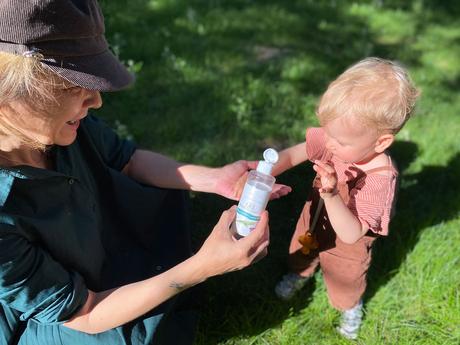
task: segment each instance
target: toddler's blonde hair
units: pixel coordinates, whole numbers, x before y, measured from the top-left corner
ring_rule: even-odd
[[[342,116],[354,117],[363,123],[366,127],[374,128],[380,133],[387,133],[396,134],[403,126],[413,113],[415,105],[419,92],[414,85],[405,69],[396,62],[379,58],[371,57],[360,61],[349,68],[330,84],[321,98],[316,112],[321,125],[325,125],[330,121]]]

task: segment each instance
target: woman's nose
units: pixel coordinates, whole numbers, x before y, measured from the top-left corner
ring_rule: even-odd
[[[99,108],[102,106],[102,99],[99,91],[89,90],[87,90],[87,94],[85,99],[84,102],[84,106],[88,108],[98,109]]]

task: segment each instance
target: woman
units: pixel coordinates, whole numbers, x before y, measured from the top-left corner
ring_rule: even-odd
[[[18,3],[12,0],[0,2],[0,338],[4,344],[183,344],[192,342],[194,316],[184,295],[178,293],[211,277],[247,266],[257,257],[265,254],[268,243],[268,215],[264,214],[255,231],[245,239],[236,242],[227,230],[234,217],[234,209],[226,210],[197,254],[191,255],[187,222],[185,194],[179,190],[191,190],[214,193],[236,200],[238,182],[253,165],[243,160],[217,169],[179,163],[159,154],[138,149],[131,142],[120,139],[98,119],[88,115],[88,110],[102,107],[100,91],[116,91],[132,83],[132,77],[108,49],[105,39],[102,14],[95,0],[37,0]],[[278,185],[275,197],[286,194],[290,189]]]

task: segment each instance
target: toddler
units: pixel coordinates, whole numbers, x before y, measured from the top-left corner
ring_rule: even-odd
[[[300,216],[289,247],[289,266],[291,273],[285,274],[274,290],[280,298],[288,299],[305,284],[319,266],[322,272],[331,305],[342,312],[341,325],[336,329],[345,337],[352,339],[357,337],[362,317],[362,296],[366,287],[366,276],[371,260],[372,246],[376,238],[387,235],[393,203],[398,172],[387,150],[392,145],[395,136],[412,114],[418,93],[404,68],[394,62],[378,58],[367,58],[352,66],[331,83],[321,98],[316,113],[322,127],[306,129],[306,141],[280,152],[280,162],[275,166],[274,173],[279,174],[288,169],[307,160],[314,162],[313,168],[317,173],[310,195]]]

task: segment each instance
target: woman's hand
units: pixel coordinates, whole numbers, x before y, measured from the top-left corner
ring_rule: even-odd
[[[266,255],[269,242],[268,213],[264,211],[256,227],[247,237],[237,240],[233,236],[230,227],[235,218],[236,208],[234,205],[228,210],[223,212],[220,219],[209,236],[204,243],[199,251],[195,256],[200,261],[206,277],[210,277],[232,271],[239,270],[248,266],[255,261]]]
[[[239,200],[243,189],[247,179],[248,171],[251,169],[256,169],[258,162],[256,161],[248,161],[240,160],[222,167],[215,169],[214,173],[215,183],[215,193],[232,200]],[[276,199],[286,195],[292,190],[291,187],[280,184],[275,184],[273,187],[270,199]]]
[[[230,164],[228,164],[220,168],[216,168],[214,171],[215,185],[215,193],[223,196],[229,199],[234,200],[238,200],[247,178],[248,172],[251,169],[255,169],[258,163],[253,161],[252,162],[241,160]]]
[[[333,165],[329,162],[324,162],[316,160],[313,168],[318,174],[320,178],[321,185],[319,189],[320,195],[323,198],[327,198],[335,195],[338,193],[337,186],[337,174]]]

